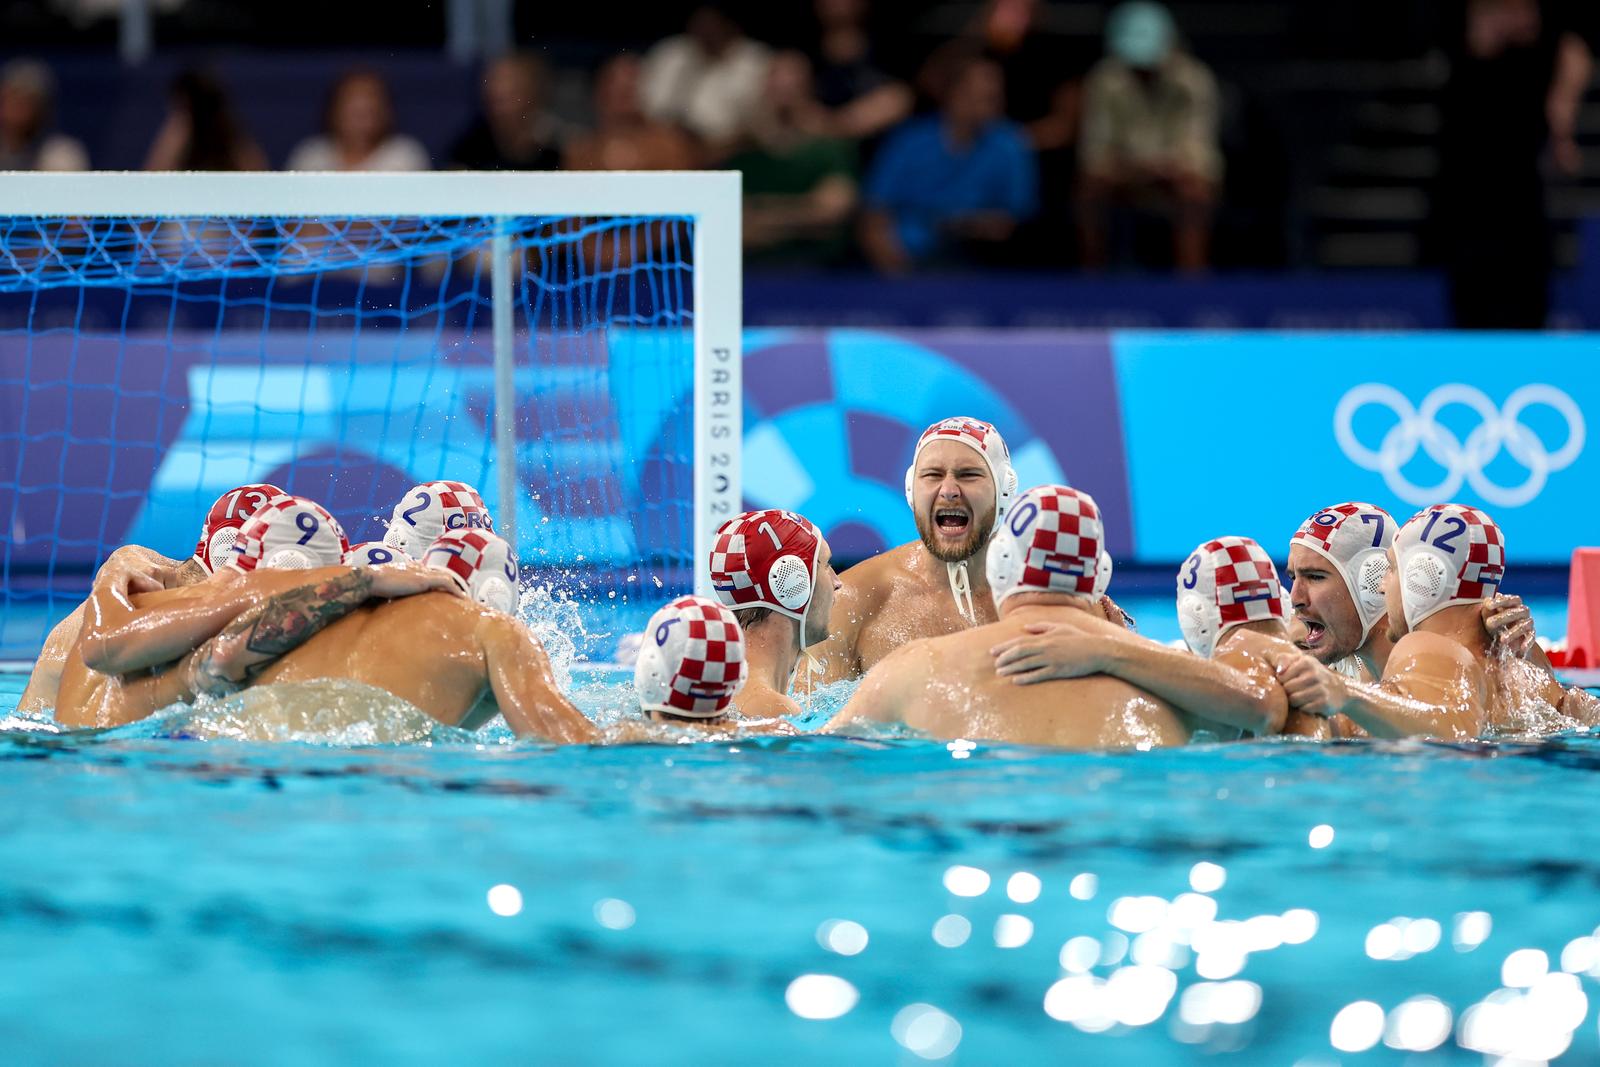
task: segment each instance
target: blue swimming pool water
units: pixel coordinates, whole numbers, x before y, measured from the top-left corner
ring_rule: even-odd
[[[914,1063],[943,1053],[948,1063],[1200,1063],[1230,1049],[1259,1064],[1484,1063],[1458,1042],[1577,1064],[1600,1059],[1593,997],[1600,959],[1600,864],[1592,815],[1600,801],[1600,743],[1579,735],[1533,745],[1305,744],[1278,741],[1126,755],[1069,754],[998,746],[831,738],[598,749],[462,742],[368,748],[159,740],[136,728],[99,737],[0,732],[0,1010],[7,1062],[42,1063]],[[14,705],[21,679],[0,675],[0,713]],[[1382,1044],[1384,1026],[1395,1043],[1438,1046],[1422,1059]]]

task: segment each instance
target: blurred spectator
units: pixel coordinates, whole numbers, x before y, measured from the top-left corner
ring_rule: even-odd
[[[1022,125],[1036,154],[1040,183],[1040,213],[1020,238],[1014,250],[1022,263],[1057,266],[1069,260],[1077,223],[1074,196],[1078,173],[1077,144],[1080,129],[1083,75],[1093,57],[1085,54],[1074,38],[1048,33],[1040,24],[1045,5],[1039,0],[986,0],[961,36],[932,53],[918,78],[924,92],[936,97],[951,65],[975,53],[998,63],[1005,74],[1006,114]]]
[[[645,112],[653,118],[677,123],[702,140],[710,157],[720,159],[747,123],[761,90],[769,54],[768,47],[747,38],[724,5],[704,4],[690,15],[686,33],[665,39],[651,48],[644,58],[642,85]]]
[[[770,63],[764,92],[749,128],[746,149],[730,158],[725,166],[742,172],[744,198],[743,231],[747,265],[823,265],[840,260],[848,248],[849,224],[857,202],[854,147],[850,142],[830,136],[831,116],[814,95],[810,63],[801,52],[792,51],[775,54]]]
[[[1036,151],[1047,152],[1070,147],[1077,138],[1081,107],[1080,81],[1089,62],[1065,39],[1047,34],[1038,25],[1043,6],[1040,0],[988,0],[963,35],[934,52],[925,65],[920,80],[926,93],[937,98],[949,69],[974,52],[994,61],[1003,69],[1007,115],[1024,126]]]
[[[812,58],[816,101],[827,110],[831,131],[836,136],[858,140],[874,138],[905,119],[912,111],[913,97],[910,87],[889,77],[875,63],[867,27],[868,0],[814,0],[814,13],[820,29]]]
[[[1012,235],[1017,224],[1034,214],[1037,206],[1037,177],[1033,153],[1020,126],[1004,118],[1002,71],[991,61],[972,57],[956,68],[939,114],[912,119],[892,133],[876,159],[867,180],[861,232],[863,249],[871,263],[883,272],[901,272],[916,264],[938,265],[994,259]]]
[[[560,168],[559,136],[556,122],[544,107],[548,79],[546,69],[537,57],[527,54],[512,54],[490,62],[484,74],[481,113],[451,147],[449,157],[451,167],[474,170],[550,170]]]
[[[1134,215],[1170,219],[1173,264],[1185,272],[1206,268],[1212,209],[1222,172],[1217,85],[1208,67],[1178,47],[1176,26],[1165,6],[1145,0],[1130,0],[1111,13],[1106,32],[1108,55],[1090,71],[1084,93],[1080,199],[1084,263],[1093,269],[1107,265],[1111,207],[1115,205]]]
[[[0,171],[74,171],[88,169],[88,155],[82,144],[73,138],[50,131],[55,93],[54,79],[48,67],[36,60],[18,59],[8,63],[0,71]]]
[[[665,170],[692,169],[699,164],[695,144],[682,130],[670,124],[649,119],[644,112],[640,88],[641,62],[636,56],[621,54],[606,62],[595,75],[593,94],[594,129],[569,140],[562,155],[565,168],[577,170]]]
[[[1443,95],[1438,182],[1433,219],[1445,261],[1455,322],[1460,328],[1539,329],[1546,325],[1552,264],[1552,235],[1540,162],[1548,142],[1557,166],[1575,174],[1582,160],[1574,140],[1575,116],[1593,70],[1592,53],[1578,30],[1575,8],[1544,0],[1468,0],[1449,28],[1450,76]]]
[[[429,157],[419,141],[397,132],[390,88],[376,71],[359,69],[346,72],[331,87],[324,111],[322,134],[304,140],[292,150],[285,168],[292,171],[418,171],[430,169]]]
[[[259,171],[268,169],[267,159],[258,145],[243,128],[221,83],[205,72],[190,70],[178,74],[171,88],[167,115],[154,140],[145,160],[145,170]]]

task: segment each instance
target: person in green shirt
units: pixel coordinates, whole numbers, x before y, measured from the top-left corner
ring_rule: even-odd
[[[748,266],[822,266],[837,262],[848,252],[851,222],[858,202],[855,144],[829,135],[829,115],[814,95],[810,62],[802,53],[792,51],[776,54],[770,63],[762,100],[746,129],[743,147],[726,165],[742,172],[744,181],[744,243]]]

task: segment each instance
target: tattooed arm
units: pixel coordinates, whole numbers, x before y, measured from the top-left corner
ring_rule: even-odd
[[[256,608],[245,611],[190,656],[184,674],[188,686],[195,695],[221,695],[237,691],[258,669],[298,646],[330,624],[365,602],[371,594],[372,570],[363,566],[347,573],[275,595]]]
[[[361,566],[287,590],[242,613],[196,651],[185,666],[185,679],[193,693],[215,695],[234,691],[272,661],[304,643],[321,630],[371,598],[396,598],[433,591],[464,595],[448,572],[407,561],[375,569]]]

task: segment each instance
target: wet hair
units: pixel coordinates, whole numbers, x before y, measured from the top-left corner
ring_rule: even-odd
[[[776,613],[771,607],[748,607],[735,610],[734,614],[740,625],[742,630],[748,632],[751,628],[764,622]]]

